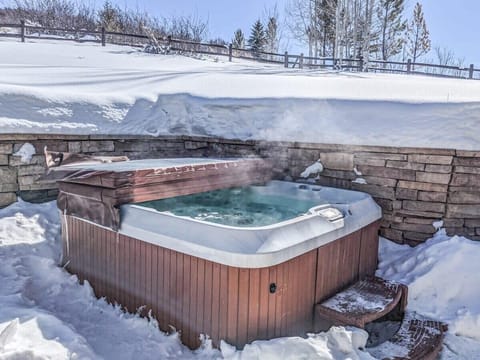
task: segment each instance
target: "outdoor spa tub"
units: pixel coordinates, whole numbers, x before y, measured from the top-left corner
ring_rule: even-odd
[[[120,304],[130,312],[151,313],[163,331],[178,330],[184,343],[193,348],[199,345],[201,334],[209,336],[217,347],[222,339],[240,348],[253,340],[305,334],[315,329],[314,306],[362,278],[374,274],[377,264],[379,206],[365,193],[291,182],[269,180],[270,167],[260,159],[226,160],[202,159],[164,159],[105,164],[64,165],[57,168],[63,170],[58,201],[62,214],[64,263],[68,271],[89,282],[98,296]]]

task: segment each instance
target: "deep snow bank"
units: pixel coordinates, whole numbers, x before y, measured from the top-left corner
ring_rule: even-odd
[[[376,145],[443,147],[466,149],[477,149],[480,142],[480,132],[476,131],[480,116],[480,81],[451,80],[412,76],[334,73],[303,71],[246,62],[231,63],[209,59],[198,60],[181,56],[148,55],[127,47],[110,46],[103,48],[97,45],[53,42],[23,43],[0,40],[0,132],[26,132],[146,134],[152,135],[167,134],[206,135],[233,138],[279,140]]]

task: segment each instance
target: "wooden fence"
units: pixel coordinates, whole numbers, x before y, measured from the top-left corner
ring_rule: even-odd
[[[299,54],[259,52],[254,52],[249,49],[232,48],[232,44],[223,45],[176,39],[169,36],[157,40],[159,45],[169,52],[202,54],[227,57],[230,62],[234,58],[281,65],[287,68],[318,70],[329,70],[359,72],[415,74],[450,78],[471,79],[480,80],[480,68],[476,68],[473,64],[467,67],[442,65],[408,61],[407,62],[354,59],[342,59],[330,57],[310,57]],[[57,28],[49,28],[26,25],[24,21],[19,24],[0,24],[0,37],[20,38],[23,43],[28,39],[43,39],[101,43],[103,47],[107,44],[124,45],[138,47],[143,47],[152,44],[152,38],[144,34],[133,34],[107,31],[103,28],[98,31],[77,30]]]

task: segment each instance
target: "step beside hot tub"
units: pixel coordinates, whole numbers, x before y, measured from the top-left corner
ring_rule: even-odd
[[[162,330],[169,331],[173,328],[181,332],[182,342],[193,348],[199,345],[200,333],[209,336],[217,346],[222,339],[239,347],[254,340],[283,336],[302,335],[314,329],[314,306],[340,290],[366,276],[374,274],[377,265],[379,208],[369,195],[358,192],[290,182],[268,180],[272,169],[262,159],[165,159],[104,164],[63,165],[56,169],[60,175],[58,204],[62,212],[62,229],[66,269],[92,285],[97,296],[118,303],[130,312],[150,313],[157,319]]]

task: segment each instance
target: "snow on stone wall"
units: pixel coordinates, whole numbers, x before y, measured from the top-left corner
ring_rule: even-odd
[[[28,201],[41,201],[54,198],[57,193],[55,184],[38,184],[35,179],[46,170],[42,151],[45,146],[54,151],[110,155],[127,155],[130,159],[191,156],[195,157],[208,156],[214,157],[258,155],[269,158],[274,162],[275,178],[305,181],[301,176],[306,168],[319,160],[324,168],[320,174],[313,174],[306,181],[323,185],[363,191],[371,194],[382,208],[384,215],[381,226],[381,235],[400,243],[416,244],[430,237],[436,230],[432,223],[442,219],[448,233],[480,240],[480,151],[468,151],[448,149],[411,148],[341,145],[291,142],[277,142],[229,140],[215,138],[170,136],[165,137],[98,135],[11,135],[0,135],[0,207],[14,202],[18,194]],[[36,151],[26,163],[15,153],[27,142],[33,145]]]

